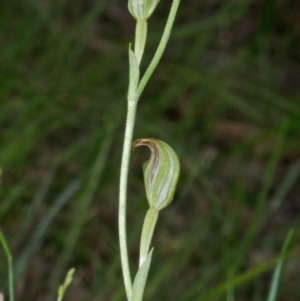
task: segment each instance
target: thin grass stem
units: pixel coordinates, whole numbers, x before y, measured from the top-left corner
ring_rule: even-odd
[[[275,301],[276,299],[279,283],[280,276],[282,269],[287,250],[291,242],[294,232],[294,230],[290,230],[288,233],[283,245],[278,262],[276,266],[272,281],[267,301]]]
[[[13,285],[14,281],[13,270],[13,261],[11,253],[7,243],[3,234],[0,229],[0,243],[1,243],[7,258],[8,264],[8,277],[9,295],[9,299],[10,301],[14,301],[14,292]]]

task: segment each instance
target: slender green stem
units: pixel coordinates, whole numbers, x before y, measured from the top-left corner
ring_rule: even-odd
[[[128,301],[132,300],[131,299],[132,289],[132,282],[130,272],[128,257],[127,245],[126,224],[126,209],[127,189],[128,173],[130,157],[131,145],[136,113],[136,106],[137,102],[132,101],[128,102],[128,107],[126,123],[125,134],[123,148],[122,160],[120,176],[119,204],[119,235],[120,245],[121,259],[124,281],[127,297]]]
[[[137,59],[139,66],[144,52],[147,35],[147,21],[145,20],[138,20],[136,24],[135,40],[135,44],[134,51],[137,58]]]
[[[166,47],[167,42],[168,42],[173,25],[180,1],[181,0],[173,0],[172,6],[170,11],[166,25],[161,40],[154,56],[150,64],[142,78],[138,87],[137,93],[138,99],[139,97],[143,91],[148,81],[153,73],[159,62]]]
[[[8,276],[9,294],[9,299],[10,301],[14,301],[14,297],[13,284],[14,280],[13,279],[13,261],[12,256],[6,241],[4,236],[0,230],[0,243],[1,243],[7,258],[8,264]]]

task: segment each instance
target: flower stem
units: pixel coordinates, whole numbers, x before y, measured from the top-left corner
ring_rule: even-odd
[[[137,102],[128,102],[128,107],[124,141],[123,150],[120,177],[119,202],[119,238],[120,244],[121,260],[124,282],[128,301],[132,300],[131,299],[132,289],[132,282],[130,272],[128,257],[127,245],[126,224],[126,209],[127,189],[128,173],[130,157],[131,145],[136,113],[136,107]]]
[[[128,96],[128,106],[124,141],[120,175],[119,198],[119,236],[121,259],[122,269],[126,293],[128,301],[131,301],[132,293],[132,283],[130,271],[127,246],[126,223],[126,213],[127,191],[128,173],[130,158],[131,145],[135,121],[137,103],[143,90],[157,65],[167,44],[180,0],[173,0],[173,2],[166,26],[161,41],[153,58],[140,83],[139,80],[139,67],[144,51],[147,34],[147,21],[138,20],[136,26],[134,56],[129,50],[130,70],[130,74]],[[156,221],[155,214],[152,217],[152,226],[148,229],[150,230],[149,235],[152,237]],[[148,243],[145,243],[145,250],[149,248]],[[150,245],[151,237],[149,243]]]
[[[141,266],[146,259],[148,254],[155,227],[158,217],[159,211],[158,209],[150,207],[147,212],[144,221],[141,238],[140,246],[140,250],[139,267],[141,267]]]
[[[144,52],[147,35],[147,21],[145,20],[138,20],[136,24],[135,40],[135,44],[134,51],[137,58],[137,59],[139,66]]]

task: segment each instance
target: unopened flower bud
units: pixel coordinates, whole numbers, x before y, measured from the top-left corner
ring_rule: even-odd
[[[142,21],[146,20],[151,16],[157,5],[160,0],[129,0],[128,3],[128,8],[132,16],[137,20]]]
[[[167,206],[172,200],[178,180],[180,171],[180,163],[177,155],[173,149],[169,145],[162,141],[154,138],[147,139],[139,139],[133,142],[132,149],[144,145],[149,147],[151,151],[150,159],[143,164],[144,178],[147,197],[150,207],[160,210]]]

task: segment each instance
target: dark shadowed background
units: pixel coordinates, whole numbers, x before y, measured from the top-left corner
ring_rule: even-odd
[[[300,301],[299,273],[300,269],[299,242],[300,176],[300,6],[297,0],[182,0],[171,38],[161,62],[140,100],[134,138],[154,137],[164,140],[176,150],[181,160],[182,172],[173,203],[161,212],[153,243],[155,250],[144,300],[216,301],[227,300],[228,280],[233,279],[235,298],[240,301],[266,301],[276,259],[289,229],[294,228],[295,233],[285,264],[279,288],[278,301]],[[1,0],[0,6],[0,164],[3,170],[0,191],[0,227],[6,236],[14,257],[16,284],[16,300],[55,301],[56,290],[70,266],[76,268],[75,278],[64,300],[125,301],[119,257],[117,222],[119,169],[126,110],[126,98],[128,79],[128,44],[133,41],[135,23],[127,10],[127,0]],[[133,275],[137,268],[140,230],[147,207],[141,164],[149,157],[149,151],[140,149],[132,153],[128,194],[128,241]],[[158,44],[171,4],[171,0],[162,0],[149,22],[149,34],[142,69],[146,68]],[[7,292],[7,268],[4,253],[0,249],[0,290]]]

